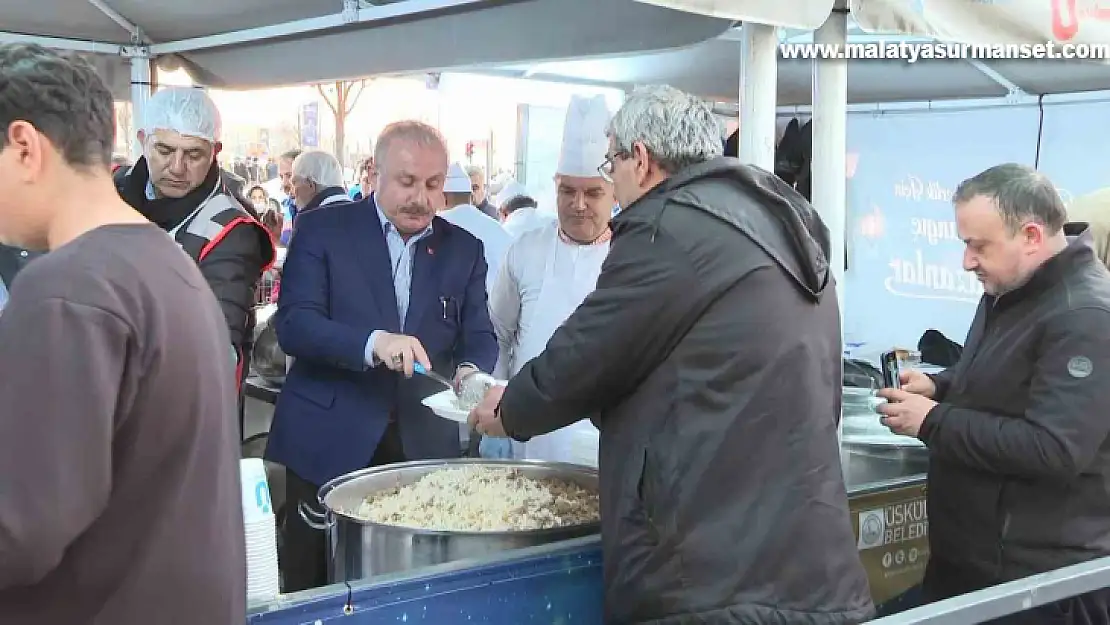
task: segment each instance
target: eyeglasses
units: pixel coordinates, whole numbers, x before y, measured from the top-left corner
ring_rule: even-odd
[[[603,179],[609,183],[613,183],[612,175],[614,170],[615,160],[623,158],[627,158],[631,154],[625,150],[620,150],[606,157],[605,161],[597,168],[598,172]]]

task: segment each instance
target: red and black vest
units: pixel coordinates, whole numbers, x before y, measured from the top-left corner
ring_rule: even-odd
[[[238,200],[218,188],[191,214],[179,225],[169,232],[190,257],[200,264],[215,247],[239,224],[249,224],[260,229],[266,240],[270,240],[270,235],[260,223],[243,206]],[[270,258],[263,272],[269,269],[273,262],[274,255],[271,249]]]
[[[200,265],[212,250],[237,226],[247,224],[261,230],[264,240],[271,241],[268,231],[243,207],[242,203],[226,192],[222,185],[218,185],[211,195],[190,215],[170,233],[186,253]],[[234,345],[236,356],[236,379],[240,389],[245,377],[250,345]],[[263,274],[271,268],[275,259],[275,254],[271,246],[269,258],[262,270]],[[246,327],[243,336],[250,337],[254,327]],[[253,317],[248,313],[248,326],[253,326]]]

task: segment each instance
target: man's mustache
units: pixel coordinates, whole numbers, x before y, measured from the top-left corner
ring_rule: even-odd
[[[406,214],[422,216],[429,214],[433,211],[430,206],[419,204],[407,204],[400,207],[399,212]]]

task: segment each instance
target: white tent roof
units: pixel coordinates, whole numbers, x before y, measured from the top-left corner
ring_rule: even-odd
[[[0,41],[29,40],[90,53],[119,97],[126,97],[130,74],[126,59],[120,56],[133,42],[133,33],[122,25],[135,26],[163,68],[184,64],[198,82],[221,88],[250,88],[331,80],[381,74],[428,71],[486,64],[613,54],[682,47],[718,36],[732,25],[730,21],[675,11],[630,0],[361,0],[205,0],[0,0]]]
[[[999,97],[1024,93],[1035,95],[1110,90],[1110,65],[1090,62],[1035,59],[1027,61],[922,61],[912,64],[897,60],[862,60],[849,63],[849,102],[858,103]],[[599,84],[626,88],[638,84],[664,83],[719,101],[736,101],[739,91],[740,36],[737,28],[710,40],[676,50],[557,62],[508,64],[496,69],[500,75]],[[812,61],[780,58],[778,66],[778,96],[780,105],[807,105],[811,101]],[[933,40],[919,37],[871,35],[854,26],[850,32],[849,42],[904,41],[928,42]],[[798,43],[812,42],[812,35],[786,32],[783,40]]]
[[[644,83],[665,83],[718,100],[735,101],[738,91],[740,42],[731,17],[767,12],[765,0],[529,0],[139,0],[0,0],[0,41],[30,39],[88,53],[121,99],[127,97],[130,74],[124,53],[148,50],[164,68],[184,65],[200,83],[223,88],[255,88],[385,74],[453,70],[626,87]],[[849,99],[853,102],[910,101],[1110,90],[1110,65],[1043,60],[998,62],[934,61],[915,63],[869,60],[849,63]],[[864,15],[866,27],[923,29],[904,8],[922,4],[916,0],[854,0],[852,9]],[[808,60],[783,60],[779,64],[779,102],[786,105],[810,103],[812,66]],[[949,33],[945,24],[963,24],[950,15],[963,5],[979,5],[968,0],[927,0],[925,8],[946,5],[947,23],[934,15],[927,30],[932,34]],[[805,0],[812,10],[794,14],[812,23],[826,0]],[[706,6],[712,17],[654,5]],[[811,40],[810,34],[784,31],[795,43]],[[852,38],[876,38],[853,25]],[[884,6],[894,16],[880,24]],[[147,48],[131,47],[137,37]]]

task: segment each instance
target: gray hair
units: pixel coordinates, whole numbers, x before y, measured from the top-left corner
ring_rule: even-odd
[[[412,120],[406,120],[392,123],[386,126],[378,137],[373,156],[376,168],[379,172],[388,165],[387,157],[391,145],[396,141],[409,142],[421,147],[441,149],[447,161],[448,150],[446,142],[440,132],[435,128],[423,122]]]
[[[299,156],[304,152],[300,149],[292,149],[282,154],[279,158],[279,160],[292,162]]]
[[[1066,207],[1055,186],[1046,176],[1031,167],[1015,163],[1007,163],[992,167],[960,183],[953,196],[953,203],[957,205],[967,202],[980,195],[993,200],[1011,234],[1016,234],[1023,224],[1032,221],[1043,225],[1052,236],[1058,233],[1067,221]]]
[[[468,177],[473,177],[477,176],[484,180],[486,179],[484,170],[482,167],[472,165],[465,168]]]
[[[641,142],[651,156],[666,173],[673,174],[692,165],[707,161],[722,154],[721,124],[710,108],[701,99],[668,86],[651,86],[638,89],[630,96],[612,119],[606,134],[613,140],[618,151],[631,151],[634,142]]]
[[[321,150],[310,150],[304,152],[294,160],[292,168],[293,177],[307,180],[324,187],[341,187],[345,184],[342,166],[332,154]]]

